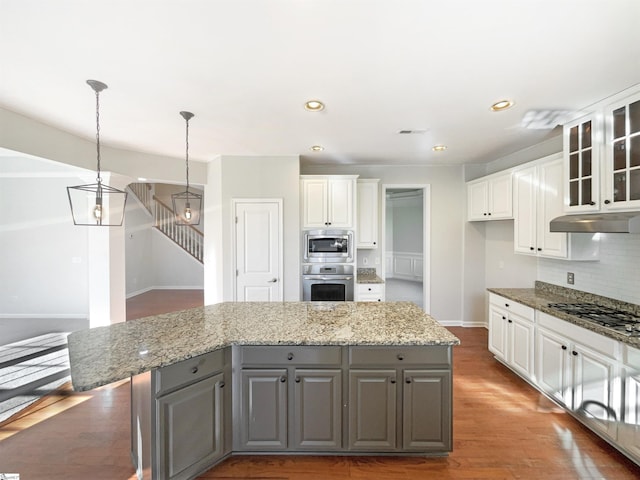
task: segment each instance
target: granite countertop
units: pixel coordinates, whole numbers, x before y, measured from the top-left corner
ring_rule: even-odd
[[[550,303],[590,303],[631,313],[640,316],[640,305],[633,304],[577,290],[554,285],[539,281],[535,281],[535,288],[487,288],[488,291],[499,295],[579,326],[640,349],[640,337],[631,337],[608,329],[577,317],[549,307]]]
[[[412,302],[227,302],[218,304],[149,317],[107,326],[73,332],[68,338],[69,354],[73,387],[78,391],[87,390],[232,345],[458,345],[460,340]]]
[[[357,274],[356,283],[361,284],[380,284],[385,283],[383,279],[377,275],[375,268],[357,268]]]

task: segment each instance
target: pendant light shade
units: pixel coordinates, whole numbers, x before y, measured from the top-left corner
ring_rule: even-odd
[[[99,108],[99,95],[101,91],[107,88],[107,84],[94,80],[87,80],[87,82],[94,91],[96,96],[96,134],[97,156],[97,174],[96,183],[67,187],[67,191],[73,219],[74,225],[97,226],[121,226],[123,222],[127,192],[102,184],[101,172]]]
[[[186,153],[185,157],[186,169],[186,190],[172,195],[173,208],[175,215],[175,223],[182,226],[191,225],[199,225],[202,208],[202,195],[193,192],[189,190],[189,159],[188,155],[189,141],[189,121],[194,115],[193,113],[181,110],[180,115],[185,119],[186,125]]]

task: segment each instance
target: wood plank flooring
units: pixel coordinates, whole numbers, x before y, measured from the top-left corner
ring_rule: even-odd
[[[446,458],[397,457],[239,456],[231,458],[202,475],[199,479],[308,480],[379,479],[398,480],[421,479],[541,479],[550,480],[591,479],[623,480],[640,478],[640,468],[572,418],[495,360],[487,350],[487,331],[482,328],[450,328],[462,340],[462,345],[454,349],[454,451]],[[72,480],[100,479],[131,480],[136,478],[129,456],[130,443],[129,414],[129,381],[124,381],[88,392],[61,392],[58,399],[51,399],[42,406],[17,420],[0,428],[0,472],[21,473],[21,480],[59,479]],[[133,300],[137,317],[157,313],[158,303],[162,302],[172,309],[193,307],[193,297],[176,292],[161,291]],[[151,301],[152,305],[144,306],[145,301]]]

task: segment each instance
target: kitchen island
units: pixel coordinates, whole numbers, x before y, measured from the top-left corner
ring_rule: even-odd
[[[344,454],[393,454],[446,455],[452,448],[452,349],[460,340],[411,302],[339,302],[233,303],[229,302],[77,332],[68,337],[73,386],[80,391],[132,377],[132,456],[139,478],[193,478],[233,453]]]

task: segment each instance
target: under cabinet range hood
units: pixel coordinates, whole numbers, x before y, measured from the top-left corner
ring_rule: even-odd
[[[640,234],[640,212],[622,212],[620,213],[602,213],[586,214],[564,215],[550,221],[550,232],[589,233],[631,233]]]

